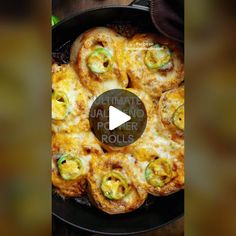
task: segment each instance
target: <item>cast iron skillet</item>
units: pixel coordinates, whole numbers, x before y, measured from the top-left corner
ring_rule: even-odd
[[[149,197],[144,205],[139,209],[133,212],[125,214],[111,216],[96,209],[96,208],[89,206],[87,199],[67,199],[65,200],[53,194],[52,199],[52,214],[67,223],[81,229],[95,233],[115,235],[124,235],[141,233],[156,229],[166,224],[175,220],[183,215],[184,211],[184,191],[182,190],[167,197]],[[131,6],[115,6],[89,10],[81,12],[73,16],[62,21],[52,29],[52,47],[53,55],[57,62],[65,63],[68,62],[69,54],[69,48],[76,37],[87,29],[97,26],[105,26],[108,24],[119,24],[139,26],[140,30],[146,32],[157,32],[153,25],[147,7],[135,5]]]

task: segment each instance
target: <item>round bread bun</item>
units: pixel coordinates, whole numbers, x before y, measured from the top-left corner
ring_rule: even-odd
[[[89,163],[93,155],[101,155],[103,152],[96,139],[91,132],[82,132],[78,134],[55,133],[52,137],[52,182],[54,186],[57,193],[63,197],[78,197],[85,193],[87,184],[87,180],[86,180],[89,169]],[[82,166],[80,174],[75,178],[71,179],[63,178],[60,172],[58,162],[60,158],[63,158],[63,156],[71,156],[74,158],[78,158]]]
[[[180,157],[175,159],[162,158],[162,160],[166,160],[170,163],[171,169],[171,174],[170,178],[167,183],[166,183],[162,186],[154,186],[149,183],[148,182],[145,176],[147,169],[151,163],[152,162],[142,163],[141,167],[140,174],[142,173],[144,176],[143,181],[141,181],[142,185],[146,190],[149,193],[155,196],[167,196],[177,192],[182,189],[184,188],[184,166],[182,158],[184,157]]]
[[[70,59],[72,63],[76,65],[79,77],[82,83],[87,89],[93,93],[93,95],[98,95],[108,90],[118,88],[126,88],[128,84],[128,78],[126,72],[125,58],[124,53],[124,49],[127,43],[127,39],[123,37],[111,29],[104,27],[96,27],[85,32],[76,39],[72,46],[71,51],[71,55]]]
[[[184,72],[183,55],[181,51],[176,43],[166,38],[153,34],[137,34],[130,40],[126,49],[127,65],[127,72],[131,80],[131,87],[140,89],[146,92],[153,97],[157,98],[161,96],[162,92],[176,87],[183,81],[184,77]],[[152,52],[156,52],[155,56],[157,61],[153,61],[153,56]],[[162,50],[162,54],[158,51]]]
[[[98,158],[92,158],[91,165],[88,177],[89,187],[89,194],[90,198],[96,207],[109,214],[118,214],[125,213],[133,211],[141,206],[144,202],[147,196],[147,192],[140,186],[134,177],[133,170],[135,160],[129,155],[113,152],[115,153],[107,153],[103,155]],[[122,176],[123,181],[124,181],[122,189],[117,189],[123,194],[121,198],[115,199],[110,196],[118,196],[116,191],[117,187],[116,185],[117,180],[114,182],[108,178],[107,182],[104,183],[104,179],[108,175],[114,175],[115,172],[115,175]],[[104,192],[103,187],[104,184],[111,186],[107,191],[109,192]],[[114,189],[114,195],[104,195],[106,194],[110,194],[109,189]],[[125,190],[125,193],[121,192]],[[112,185],[113,182],[115,185]]]
[[[147,135],[141,139],[140,139],[138,143],[131,148],[130,147],[130,151],[134,157],[137,161],[134,170],[135,176],[143,188],[149,193],[156,196],[164,196],[169,195],[178,191],[184,188],[184,151],[183,146],[157,133],[153,130],[152,134]],[[170,171],[168,176],[169,180],[162,185],[152,185],[147,179],[146,174],[147,168],[151,162],[159,159],[166,160],[168,163]],[[159,167],[154,167],[158,169],[153,169],[154,172],[158,170]],[[159,174],[155,177],[159,178]]]
[[[85,192],[87,184],[86,177],[85,175],[80,176],[77,178],[73,180],[65,180],[61,177],[59,172],[56,166],[57,160],[58,159],[54,158],[52,160],[52,171],[51,175],[52,183],[55,188],[54,189],[55,192],[63,198],[70,197],[79,197],[86,193]]]
[[[74,69],[70,64],[58,66],[56,63],[52,67],[52,131],[55,132],[79,132],[82,130],[88,130],[89,128],[88,118],[89,108],[88,104],[91,95],[83,88],[79,81],[77,74]]]
[[[184,86],[180,86],[180,87],[168,91],[162,94],[158,104],[158,113],[160,120],[161,124],[159,123],[161,127],[161,125],[171,133],[172,137],[173,140],[178,141],[182,140],[183,142],[184,128]]]

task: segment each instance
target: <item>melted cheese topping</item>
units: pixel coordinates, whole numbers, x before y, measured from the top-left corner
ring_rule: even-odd
[[[140,89],[147,92],[150,95],[155,98],[160,97],[162,92],[168,90],[177,86],[183,81],[184,77],[183,58],[182,54],[175,43],[166,39],[164,39],[152,34],[137,34],[130,40],[126,49],[127,65],[127,71],[132,83],[132,87]],[[165,45],[165,46],[171,48],[169,49],[173,51],[171,56],[173,64],[174,65],[164,70],[152,69],[147,67],[145,63],[145,59],[147,52],[155,44]]]
[[[162,120],[165,122],[172,122],[171,120],[175,111],[177,110],[177,108],[184,104],[184,100],[183,87],[179,88],[172,91],[169,91],[163,94],[163,98],[161,100],[160,104]]]
[[[167,135],[163,132],[159,130],[151,128],[151,129],[146,130],[142,137],[133,144],[130,145],[125,151],[129,152],[133,158],[137,160],[135,162],[136,168],[133,168],[133,173],[138,182],[150,193],[156,195],[163,195],[161,194],[167,195],[178,190],[177,183],[178,183],[180,187],[183,186],[183,178],[184,174],[183,169],[183,162],[184,148],[183,143],[179,143],[174,141]],[[165,186],[162,188],[156,188],[148,184],[145,175],[145,171],[150,162],[158,158],[167,158],[178,167],[179,165],[179,170],[173,176],[179,175],[178,176],[177,180],[173,179],[168,186],[167,191]],[[173,187],[169,187],[169,185],[173,185]]]
[[[179,129],[185,125],[183,124],[179,127],[176,126],[177,122],[174,122],[174,114],[175,116],[177,110],[180,106],[184,106],[184,88],[182,85],[181,87],[174,89],[164,93],[163,94],[160,99],[158,109],[160,120],[163,126],[169,131],[173,134],[177,134],[179,136],[183,136],[183,130]],[[184,121],[184,116],[182,119],[182,124]]]
[[[147,196],[146,191],[143,189],[138,187],[135,177],[133,173],[133,169],[135,160],[131,155],[122,154],[113,152],[114,153],[108,153],[104,155],[99,158],[93,158],[91,162],[91,168],[88,176],[89,184],[90,182],[91,193],[94,200],[102,210],[111,214],[115,214],[128,212],[133,210],[139,207],[143,203]],[[128,193],[122,198],[118,200],[113,200],[105,198],[101,190],[101,183],[105,175],[113,171],[121,174],[127,183],[128,185]],[[115,188],[112,190],[116,191],[116,187],[119,185],[112,182],[109,188]]]
[[[128,79],[127,77],[124,59],[124,48],[127,42],[126,38],[119,35],[112,30],[104,27],[98,27],[87,31],[78,37],[75,41],[72,47],[72,61],[76,64],[81,82],[94,95],[98,95],[110,89],[125,88],[128,84]],[[103,73],[96,73],[92,70],[91,72],[91,66],[88,62],[93,52],[99,48],[103,48],[108,51],[112,55],[111,64],[111,68]],[[77,55],[77,60],[75,60],[75,55]],[[93,58],[93,64],[95,62]]]
[[[53,120],[52,125],[52,130],[55,132],[59,132],[64,131],[71,132],[76,131],[81,129],[86,131],[88,128],[88,121],[86,121],[86,117],[88,120],[88,111],[89,113],[88,106],[89,96],[87,91],[82,87],[80,83],[77,75],[72,66],[68,65],[64,65],[56,68],[55,72],[55,68],[52,76],[52,88],[55,93],[61,93],[65,94],[68,100],[67,112],[67,116],[62,120]]]

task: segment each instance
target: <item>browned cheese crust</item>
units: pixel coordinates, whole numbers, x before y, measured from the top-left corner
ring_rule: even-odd
[[[160,97],[162,92],[176,87],[183,81],[184,77],[184,72],[183,55],[181,51],[176,43],[166,38],[164,38],[154,34],[137,34],[129,41],[128,46],[126,52],[127,56],[127,72],[130,78],[132,83],[132,87],[141,89],[146,92],[150,95],[155,98]],[[173,67],[169,69],[162,71],[155,69],[149,69],[145,63],[145,56],[149,47],[156,44],[165,45],[172,51],[172,57]]]
[[[77,38],[74,43],[71,50],[71,61],[76,64],[77,69],[80,80],[85,87],[95,95],[97,95],[110,89],[121,88],[125,88],[128,84],[128,80],[126,72],[126,67],[124,59],[124,49],[127,43],[127,39],[118,34],[111,29],[103,27],[99,27],[88,30]],[[92,52],[98,48],[104,48],[108,50],[112,55],[112,68],[108,71],[104,73],[93,73],[88,66],[88,59]]]
[[[158,106],[158,115],[160,119],[160,121],[158,125],[158,129],[161,129],[162,127],[170,133],[171,139],[177,142],[182,143],[184,142],[184,130],[182,130],[176,127],[173,122],[173,117],[175,112],[180,106],[184,106],[184,86],[183,86],[178,87],[178,88],[170,90],[162,94]]]
[[[57,132],[68,132],[66,133],[78,132],[86,130],[89,130],[89,126],[88,117],[89,109],[88,105],[90,97],[91,96],[88,91],[84,88],[82,86],[78,79],[78,76],[73,66],[69,64],[59,66],[55,64],[52,67],[52,92],[57,93],[62,93],[66,95],[68,102],[67,113],[63,119],[52,119],[52,131],[56,133]]]
[[[87,184],[87,176],[89,169],[89,163],[93,155],[101,155],[103,152],[98,142],[94,136],[91,132],[82,132],[78,134],[73,134],[57,133],[52,136],[52,182],[55,188],[55,191],[62,196],[67,197],[78,197],[85,193]],[[57,165],[57,160],[64,154],[70,154],[79,158],[83,165],[83,174],[74,180],[64,180],[60,174]]]
[[[133,165],[132,160],[129,160],[128,156],[123,154],[113,152],[115,153],[108,153],[97,158],[92,158],[91,165],[88,177],[89,185],[89,192],[90,196],[97,207],[102,210],[110,214],[118,214],[130,212],[140,207],[146,199],[147,195],[146,191],[140,186],[134,177],[132,170]],[[126,178],[128,182],[129,188],[129,193],[123,198],[119,200],[111,200],[105,197],[102,192],[100,187],[103,176],[113,170],[115,170],[122,173]]]
[[[55,187],[54,191],[62,197],[62,198],[69,197],[77,197],[82,196],[85,192],[87,184],[86,178],[85,176],[81,176],[74,180],[66,180],[62,179],[57,169],[53,169],[51,175],[52,182],[54,187]],[[56,165],[56,160],[53,160],[54,164],[52,165]]]

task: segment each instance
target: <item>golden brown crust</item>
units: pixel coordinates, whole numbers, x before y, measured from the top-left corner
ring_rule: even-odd
[[[87,176],[81,176],[78,178],[74,180],[66,180],[62,179],[59,173],[56,169],[53,169],[51,175],[52,183],[55,188],[55,192],[59,194],[62,197],[79,197],[81,196],[85,193],[87,184],[86,177]]]
[[[127,61],[127,71],[132,83],[132,87],[141,89],[145,91],[150,95],[155,98],[160,97],[162,92],[176,87],[182,82],[184,78],[184,74],[183,55],[181,51],[178,47],[176,43],[166,38],[153,34],[136,34],[129,42],[128,47],[126,51],[128,60]],[[147,50],[151,46],[156,44],[165,45],[172,50],[173,63],[174,65],[172,69],[164,71],[159,71],[156,69],[150,69],[145,65],[144,60]]]
[[[52,131],[55,132],[67,132],[67,133],[84,131],[89,130],[88,115],[89,111],[88,102],[91,95],[83,88],[79,81],[76,73],[73,66],[69,64],[67,65],[58,66],[54,64],[52,67],[52,90],[56,92],[61,92],[65,93],[67,97],[69,102],[68,109],[68,113],[63,120],[52,120]]]
[[[172,140],[169,136],[162,132],[158,132],[155,128],[155,121],[152,128],[146,130],[142,137],[134,143],[128,146],[124,151],[131,154],[136,159],[135,166],[133,170],[135,177],[141,186],[149,193],[155,196],[162,196],[169,195],[178,191],[184,188],[184,148],[183,143],[178,143]],[[172,164],[173,169],[172,170],[173,175],[171,181],[167,184],[160,188],[156,188],[149,184],[148,183],[145,176],[145,172],[146,168],[150,162],[157,158],[167,158]]]
[[[95,138],[94,134],[90,131],[86,132],[74,133],[57,133],[52,135],[52,152],[55,153],[61,153],[68,152],[75,155],[87,155],[94,154],[98,155],[103,153],[102,149],[99,144],[98,140]]]
[[[100,155],[102,152],[102,150],[92,133],[88,132],[77,134],[72,134],[58,133],[53,135],[52,138],[52,181],[53,184],[56,189],[56,192],[65,197],[78,197],[85,193],[87,184],[87,174],[89,170],[89,162],[93,155]],[[75,180],[64,180],[61,176],[58,170],[57,165],[57,158],[64,154],[70,154],[79,158],[83,165],[83,169],[84,173]]]
[[[160,188],[154,187],[152,185],[148,184],[146,184],[146,190],[151,194],[155,196],[167,196],[172,194],[184,188],[184,169],[183,156],[180,155],[180,156],[174,159],[171,159],[172,165],[173,163],[172,172],[172,176],[173,174],[171,181]]]
[[[132,161],[129,160],[127,155],[124,155],[120,153],[111,153],[100,156],[100,158],[92,158],[91,165],[88,177],[90,196],[93,200],[98,208],[110,214],[117,214],[126,213],[134,210],[140,207],[146,199],[147,195],[146,191],[138,184],[134,177],[132,173]],[[110,200],[103,195],[100,188],[101,180],[104,175],[113,170],[121,172],[125,176],[128,181],[129,187],[129,192],[123,199],[117,200]]]
[[[98,27],[89,30],[84,33],[77,39],[72,47],[73,54],[72,59],[77,52],[77,60],[73,59],[76,63],[78,74],[83,85],[95,95],[101,94],[107,90],[117,88],[125,88],[128,84],[128,79],[127,77],[124,59],[124,49],[127,42],[126,38],[122,37],[114,31],[108,28],[102,27]],[[88,68],[87,64],[87,60],[90,54],[98,47],[102,47],[107,49],[111,52],[112,56],[113,64],[111,70],[104,73],[94,73]]]
[[[164,127],[164,129],[166,129],[171,133],[172,139],[173,140],[179,142],[183,142],[184,135],[184,131],[177,128],[173,123],[173,115],[177,108],[183,105],[184,105],[184,86],[180,86],[180,87],[170,90],[162,94],[162,95],[159,101],[158,108],[158,116],[159,114],[161,125],[159,122],[159,129],[162,124]]]

